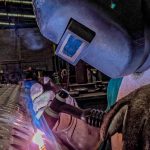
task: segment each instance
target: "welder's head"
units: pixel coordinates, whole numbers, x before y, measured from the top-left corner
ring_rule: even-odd
[[[33,4],[37,22],[41,32],[46,38],[58,45],[57,47],[56,54],[65,60],[74,65],[76,65],[80,59],[81,59],[110,77],[115,77],[123,75],[128,74],[135,71],[140,65],[142,58],[138,57],[139,53],[133,54],[130,40],[128,33],[122,27],[120,20],[116,19],[116,15],[115,11],[111,9],[111,4],[109,4],[105,7],[103,3],[107,3],[102,0],[33,0]],[[134,66],[131,61],[135,57],[140,60],[133,61],[137,63]]]

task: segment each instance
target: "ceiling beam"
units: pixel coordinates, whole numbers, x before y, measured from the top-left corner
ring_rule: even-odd
[[[32,5],[32,1],[28,1],[18,0],[0,0],[1,1],[7,3],[14,3],[21,4]]]
[[[0,25],[0,30],[7,29],[12,29],[25,28],[35,28],[36,27],[37,29],[37,24],[20,24],[16,25]]]
[[[12,17],[16,17],[27,18],[35,18],[35,16],[33,15],[20,14],[10,13],[0,13],[0,16]]]
[[[4,22],[0,22],[0,25],[4,25],[15,26],[15,23]]]

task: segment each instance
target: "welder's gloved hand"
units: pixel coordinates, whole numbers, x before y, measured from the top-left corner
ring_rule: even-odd
[[[32,85],[30,91],[30,95],[32,100],[33,100],[42,94],[44,90],[43,91],[43,86],[41,84],[37,83],[36,83]]]
[[[41,77],[39,80],[40,83],[44,85],[47,84],[48,84],[49,80],[50,81],[52,80],[48,77]]]
[[[47,77],[42,77],[39,79],[39,83],[43,85],[44,92],[46,89],[46,91],[50,90],[56,93],[61,89],[60,86],[59,86],[53,82],[51,78]]]
[[[42,109],[46,109],[46,107],[48,107],[53,99],[54,99],[55,95],[56,94],[52,91],[48,91],[44,92],[43,87],[41,84],[37,83],[33,84],[35,85],[32,85],[30,92],[31,97],[33,102],[33,108],[35,112],[37,112],[41,110]]]
[[[33,100],[33,108],[35,112],[39,111],[41,108],[45,108],[46,109],[45,107],[48,107],[54,98],[55,97],[55,93],[52,91],[47,91],[43,93],[40,95],[40,96]]]

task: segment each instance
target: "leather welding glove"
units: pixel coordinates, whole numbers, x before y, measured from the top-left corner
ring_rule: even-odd
[[[43,86],[41,84],[37,83],[36,83],[32,85],[30,91],[30,95],[32,100],[33,100],[42,94],[44,90],[43,91]]]
[[[48,105],[49,107],[50,102],[54,99],[55,95],[55,94],[54,92],[49,90],[50,91],[45,91],[44,93],[43,86],[41,84],[37,83],[36,83],[34,84],[33,84],[30,91],[30,95],[33,102],[33,108],[36,113],[39,111],[43,111],[41,113],[47,108]]]
[[[54,98],[55,97],[55,93],[52,91],[47,91],[43,93],[38,97],[33,100],[33,108],[35,112],[38,112],[40,109],[45,108],[45,110],[48,105],[49,107],[49,105]]]

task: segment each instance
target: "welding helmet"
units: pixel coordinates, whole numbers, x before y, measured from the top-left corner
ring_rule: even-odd
[[[80,59],[82,60],[99,70],[105,74],[113,78],[130,74],[131,73],[146,70],[149,65],[149,62],[145,66],[144,62],[148,62],[147,60],[150,49],[145,50],[144,42],[138,45],[135,44],[126,30],[116,17],[115,11],[110,8],[102,7],[101,3],[95,0],[57,0],[33,0],[33,4],[37,22],[41,32],[46,38],[58,45],[57,47],[56,54],[71,64],[76,65]]]

